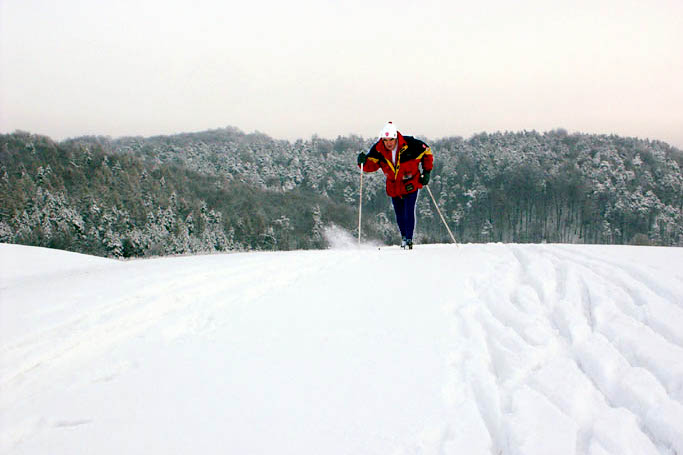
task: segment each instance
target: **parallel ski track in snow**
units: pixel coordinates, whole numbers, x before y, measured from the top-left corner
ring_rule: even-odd
[[[79,355],[92,355],[103,352],[110,346],[140,334],[167,315],[181,311],[200,302],[214,301],[213,307],[204,305],[198,310],[189,312],[197,318],[188,325],[194,331],[201,334],[211,327],[212,312],[223,306],[228,306],[234,302],[251,302],[282,287],[295,286],[299,277],[319,269],[319,261],[313,256],[286,267],[277,261],[271,263],[247,259],[234,266],[224,268],[195,270],[179,267],[177,276],[161,276],[151,281],[145,269],[153,269],[153,261],[129,264],[140,269],[136,281],[127,283],[131,291],[92,308],[74,315],[58,325],[32,333],[9,345],[3,345],[0,353],[3,363],[18,365],[14,369],[3,370],[0,385],[23,379],[26,373],[47,364],[58,366],[59,362],[69,362]],[[111,279],[116,280],[117,268],[104,272],[114,275]],[[101,297],[96,294],[85,298],[96,300]],[[252,286],[244,287],[244,281],[253,282]]]
[[[512,246],[500,252],[511,254],[515,261],[503,258],[493,271],[501,280],[501,286],[492,288],[489,279],[474,285],[474,297],[466,304],[458,307],[456,312],[463,328],[463,340],[479,339],[478,343],[486,346],[487,358],[459,358],[453,362],[454,368],[465,366],[460,382],[469,384],[492,442],[492,453],[515,453],[515,429],[505,418],[515,406],[516,397],[527,393],[545,400],[577,427],[576,453],[589,453],[591,439],[597,439],[608,453],[619,453],[621,442],[618,438],[595,430],[595,415],[585,415],[583,400],[589,399],[604,414],[607,407],[615,410],[613,423],[642,434],[638,448],[631,453],[642,453],[655,447],[663,453],[683,453],[683,350],[681,346],[683,316],[680,283],[664,283],[635,265],[629,267],[558,247]],[[566,390],[557,387],[560,378],[572,378]],[[553,368],[563,373],[559,378]]]
[[[69,414],[51,416],[27,409],[27,402],[39,404],[49,396],[63,394],[64,383],[74,390],[113,384],[145,365],[133,355],[135,346],[165,346],[185,340],[189,343],[231,342],[248,346],[259,341],[225,337],[242,326],[264,327],[252,336],[270,346],[289,342],[287,337],[298,336],[295,346],[310,345],[310,351],[291,358],[298,366],[331,352],[341,356],[333,364],[343,372],[346,364],[373,372],[374,344],[382,345],[399,360],[404,349],[406,362],[438,354],[445,372],[438,392],[443,406],[439,419],[414,419],[422,426],[403,436],[367,429],[377,453],[414,454],[430,453],[507,454],[683,454],[683,276],[680,272],[661,275],[646,266],[608,257],[603,250],[557,245],[464,245],[457,249],[447,246],[424,246],[408,252],[393,248],[332,251],[225,255],[126,262],[81,271],[2,283],[2,300],[34,308],[20,317],[3,307],[17,325],[0,339],[0,406],[2,421],[0,449],[3,453],[36,453],[34,440],[49,441],[51,431],[79,431],[98,424],[98,416]],[[378,386],[371,377],[360,381],[351,374],[340,379],[339,390]],[[440,317],[446,329],[430,338],[418,336]],[[289,391],[296,390],[296,375],[284,379]],[[322,452],[350,453],[352,445]],[[343,410],[344,395],[329,399]],[[291,313],[289,322],[270,320]],[[405,375],[411,375],[416,365],[406,364]],[[329,342],[328,352],[315,344]],[[320,430],[334,432],[322,421]],[[349,431],[362,431],[349,422]],[[348,355],[342,350],[352,340]],[[309,333],[311,323],[321,326]],[[411,317],[418,327],[410,330]]]

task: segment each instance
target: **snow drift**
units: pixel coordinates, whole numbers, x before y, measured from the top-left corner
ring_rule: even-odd
[[[410,253],[394,248],[348,248],[341,250],[232,254],[121,262],[36,248],[0,244],[0,452],[10,454],[134,453],[364,454],[683,454],[683,250],[674,248],[532,245],[421,246]]]

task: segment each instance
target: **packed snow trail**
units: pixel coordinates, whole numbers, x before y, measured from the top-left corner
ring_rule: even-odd
[[[0,244],[0,453],[14,454],[216,453],[341,454],[683,454],[683,249],[669,248],[493,244],[420,246],[411,252],[393,248],[232,254],[120,262],[50,250]]]

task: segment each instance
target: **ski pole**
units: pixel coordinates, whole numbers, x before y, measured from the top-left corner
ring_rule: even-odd
[[[454,242],[458,248],[459,246],[455,238],[450,229],[443,216],[433,195],[429,186],[425,185],[437,210],[437,211],[449,234],[453,242],[453,244]]]
[[[360,247],[361,241],[361,228],[362,206],[362,200],[363,178],[363,171],[364,163],[361,163],[360,172],[360,189],[359,210],[358,233],[358,244]]]

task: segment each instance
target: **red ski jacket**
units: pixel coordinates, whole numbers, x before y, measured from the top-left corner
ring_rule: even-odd
[[[399,132],[397,136],[397,143],[396,164],[392,160],[392,151],[386,149],[382,140],[378,141],[369,151],[363,167],[364,172],[374,172],[381,168],[386,177],[386,192],[391,197],[400,197],[418,190],[424,186],[418,182],[421,174],[419,166],[421,162],[423,171],[431,171],[433,167],[433,155],[429,146],[423,142],[411,136],[404,136]]]

